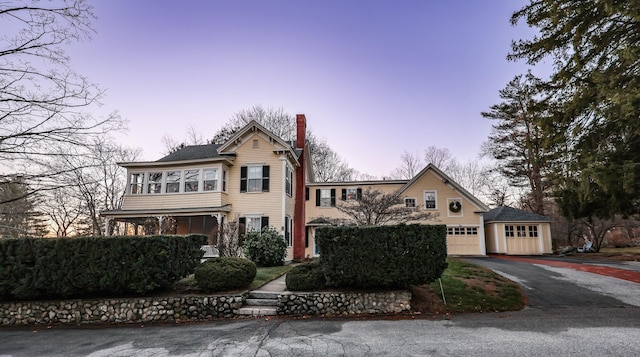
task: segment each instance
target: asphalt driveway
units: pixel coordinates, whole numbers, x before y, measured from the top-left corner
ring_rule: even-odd
[[[640,284],[620,277],[624,275],[638,276],[639,265],[633,263],[601,260],[589,261],[568,258],[522,257],[485,257],[481,258],[465,258],[464,260],[486,267],[518,283],[522,286],[527,299],[527,305],[536,308],[575,307],[582,308],[640,306]]]

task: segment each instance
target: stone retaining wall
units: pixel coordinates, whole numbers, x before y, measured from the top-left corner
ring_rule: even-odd
[[[353,292],[349,293],[339,292],[293,292],[280,295],[278,301],[278,314],[299,316],[306,315],[344,315],[370,313],[397,313],[410,310],[411,291],[390,291],[388,292]]]
[[[230,296],[201,296],[177,297],[124,298],[81,300],[9,302],[0,303],[0,325],[48,324],[55,323],[138,323],[161,322],[194,321],[236,316],[238,311],[242,307],[247,297],[247,293]]]
[[[52,324],[57,323],[67,324],[114,323],[166,323],[182,321],[203,321],[215,318],[236,317],[249,293],[229,296],[203,296],[128,298],[46,301],[0,302],[0,325]],[[397,313],[410,310],[411,293],[407,291],[391,291],[389,292],[285,292],[279,295],[277,313],[283,315],[301,316],[306,315],[345,315],[371,313]]]

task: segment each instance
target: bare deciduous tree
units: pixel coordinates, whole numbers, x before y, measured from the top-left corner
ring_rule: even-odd
[[[424,153],[424,162],[428,165],[429,163],[435,166],[441,170],[446,173],[450,172],[453,167],[457,164],[457,161],[449,149],[443,148],[438,148],[434,146],[429,146]]]
[[[404,179],[408,180],[412,179],[415,175],[419,173],[421,169],[425,166],[417,154],[412,154],[405,150],[401,155],[401,159],[400,166],[390,173],[390,177],[393,179]]]
[[[220,226],[218,240],[217,244],[219,256],[224,257],[240,257],[244,256],[241,244],[240,237],[240,227],[239,222],[235,220],[236,221],[226,222]]]
[[[0,39],[0,118],[0,159],[12,174],[20,174],[30,188],[26,195],[39,191],[57,187],[55,178],[60,171],[34,171],[42,166],[32,164],[41,162],[52,156],[65,154],[61,147],[86,147],[88,139],[125,127],[116,112],[99,119],[92,116],[87,109],[99,103],[104,91],[84,77],[74,72],[63,48],[67,44],[88,39],[94,31],[91,22],[95,17],[89,4],[84,0],[73,0],[42,2],[34,0],[27,4],[0,3],[0,23],[7,24],[3,29],[3,35]]]
[[[363,190],[361,195],[357,200],[342,201],[337,204],[336,208],[347,215],[358,225],[383,225],[393,223],[397,224],[415,221],[432,220],[436,219],[437,215],[430,212],[426,212],[417,207],[406,207],[402,198],[396,193],[386,193],[376,189],[367,188]]]
[[[272,108],[265,109],[259,105],[252,108],[238,112],[216,133],[211,141],[212,143],[221,144],[227,141],[239,130],[244,126],[253,120],[259,123],[278,137],[288,141],[292,141],[296,139],[296,128],[295,117],[287,113],[281,108],[274,109]],[[353,179],[355,174],[355,170],[349,167],[348,163],[329,147],[326,141],[316,136],[307,128],[306,139],[309,144],[312,158],[314,176],[316,181],[321,182],[330,182],[349,181]]]

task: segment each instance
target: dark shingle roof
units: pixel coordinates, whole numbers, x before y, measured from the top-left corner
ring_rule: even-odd
[[[220,146],[219,144],[208,144],[206,145],[196,145],[186,146],[183,148],[156,161],[159,162],[165,162],[178,161],[191,160],[211,158],[217,158],[221,157],[217,150]]]
[[[483,214],[484,220],[486,222],[497,221],[508,222],[547,221],[551,221],[548,217],[522,210],[513,208],[508,206],[500,206],[502,207],[495,208]]]

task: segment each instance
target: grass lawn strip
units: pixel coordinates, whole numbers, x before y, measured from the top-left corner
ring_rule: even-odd
[[[440,282],[436,281],[428,285],[434,298],[440,301],[421,304],[423,308],[429,305],[437,311],[418,311],[425,312],[438,313],[483,312],[514,311],[522,309],[524,305],[524,299],[520,285],[494,273],[490,270],[473,264],[463,262],[451,257],[448,261],[449,265],[442,277],[442,285],[446,301],[446,306],[442,300]],[[426,294],[423,290],[422,294]]]

